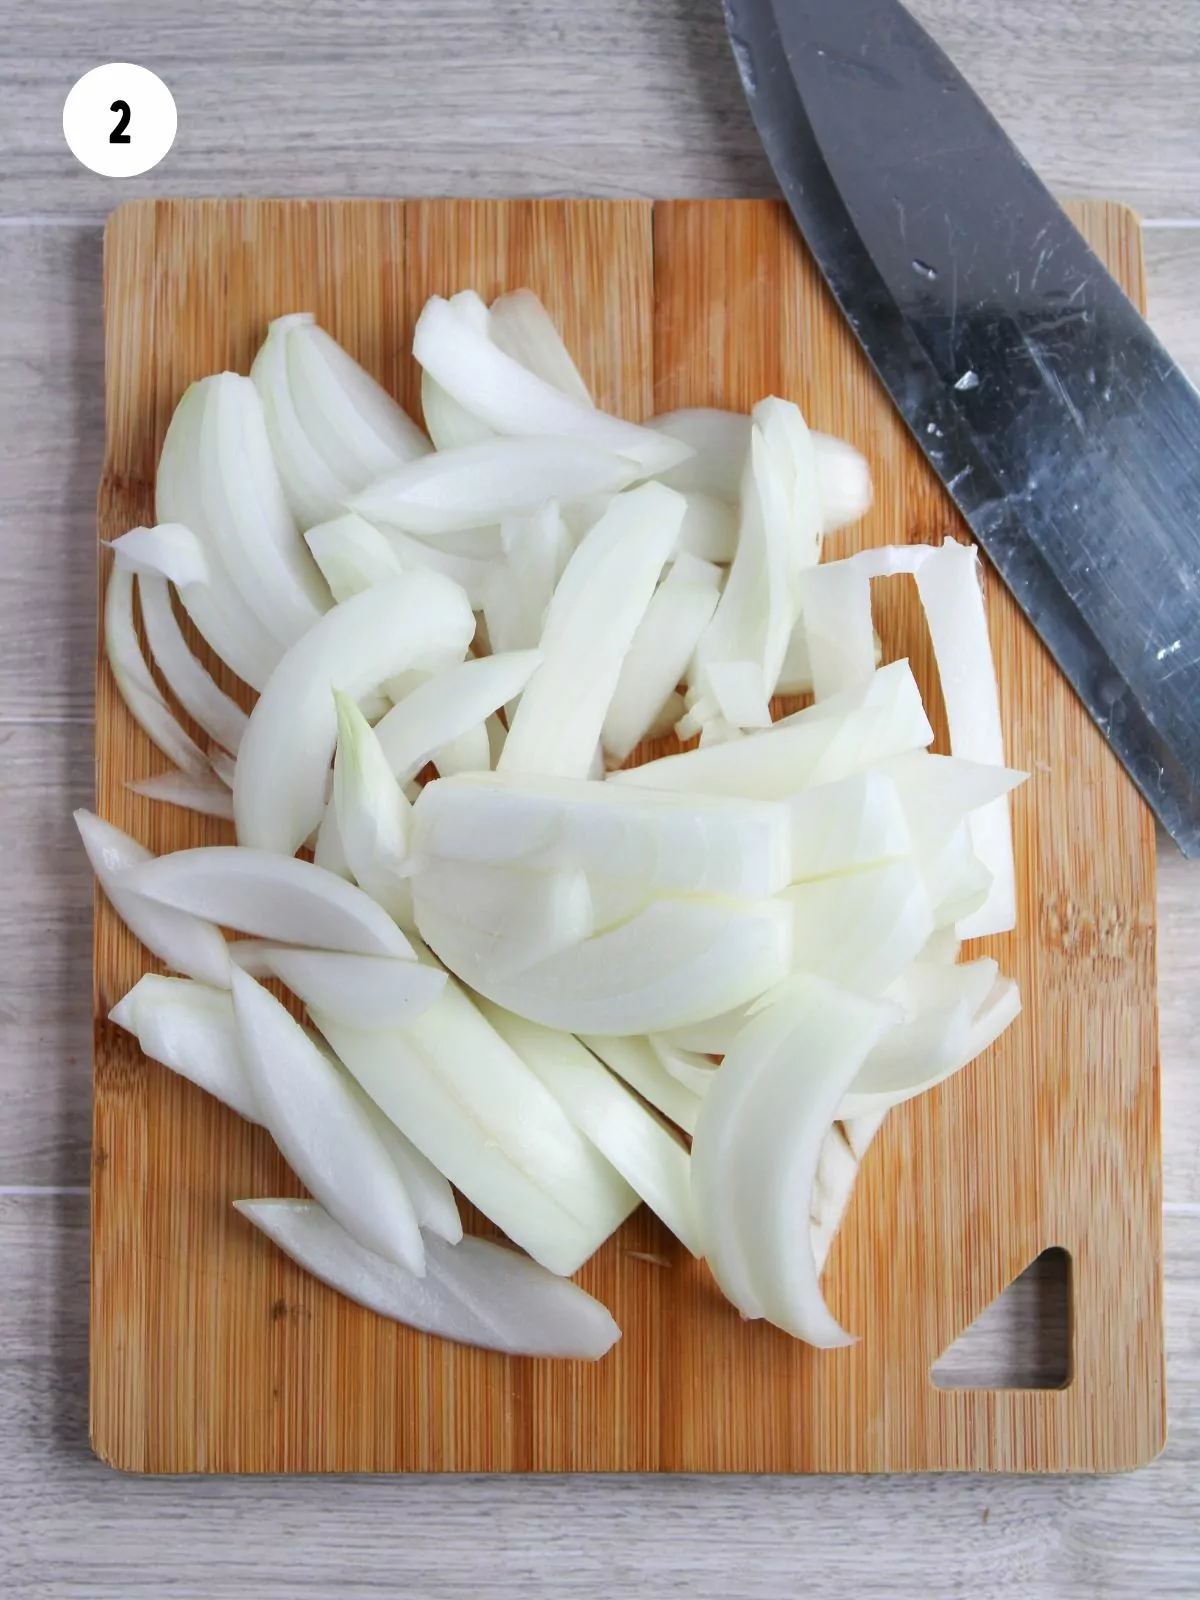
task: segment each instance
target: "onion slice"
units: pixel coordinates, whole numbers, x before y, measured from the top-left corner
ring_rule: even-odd
[[[293,1170],[318,1201],[362,1246],[422,1277],[425,1270],[424,1245],[411,1199],[369,1115],[338,1069],[273,995],[236,966],[231,971],[232,1001],[242,1062],[262,1120]]]
[[[793,970],[818,974],[855,993],[879,996],[912,963],[933,931],[933,916],[919,871],[912,859],[903,859],[837,877],[816,879],[787,889],[782,898],[794,912]]]
[[[424,536],[437,536],[499,522],[504,516],[532,513],[549,499],[566,500],[624,489],[639,476],[639,469],[627,458],[584,441],[555,438],[500,438],[440,452],[408,464],[372,485],[353,499],[352,508],[370,520]]]
[[[217,684],[207,670],[190,651],[174,613],[166,580],[162,577],[139,575],[138,587],[142,616],[151,653],[169,688],[194,721],[217,743],[235,756],[248,721],[247,714]]]
[[[308,949],[265,941],[243,941],[230,946],[230,956],[255,977],[274,976],[311,1008],[346,1024],[369,1030],[407,1025],[437,1000],[446,985],[446,974],[436,967],[415,960]]]
[[[476,972],[466,977],[481,994],[515,1013],[566,1032],[623,1035],[667,1030],[725,1011],[763,993],[781,980],[790,966],[792,922],[789,908],[781,901],[729,902],[715,900],[655,901],[633,919],[570,948],[502,982]]]
[[[201,547],[206,580],[180,584],[180,599],[199,632],[220,659],[253,688],[260,691],[284,649],[249,606],[223,562],[212,534],[202,492],[201,461],[201,432],[209,390],[197,382],[184,393],[171,418],[159,460],[156,483],[156,508],[159,524],[182,524],[191,530]]]
[[[610,775],[609,783],[638,787],[771,799],[787,797],[808,786],[828,782],[877,766],[891,756],[931,744],[934,735],[923,707],[920,692],[907,661],[898,661],[878,670],[868,684],[846,694],[835,696],[737,741],[667,757]]]
[[[468,733],[499,708],[519,694],[543,660],[538,650],[504,652],[466,661],[416,687],[386,714],[374,730],[389,768],[401,782],[409,782],[445,743]]]
[[[414,807],[413,855],[418,875],[423,861],[437,858],[494,865],[519,865],[538,871],[582,869],[593,878],[596,889],[624,884],[641,896],[662,893],[768,898],[788,883],[791,876],[789,815],[783,806],[716,795],[660,792],[615,783],[499,774],[468,774],[426,785]]]
[[[501,296],[492,302],[488,323],[490,337],[497,347],[530,372],[564,394],[586,405],[594,407],[594,401],[557,328],[538,296],[528,289],[521,288]]]
[[[536,772],[568,777],[586,777],[619,679],[622,664],[676,540],[685,505],[680,496],[651,482],[616,498],[570,558],[549,605],[541,638],[542,665],[525,688],[497,767],[503,773]]]
[[[571,1035],[542,1027],[483,1001],[481,1008],[486,1017],[556,1098],[580,1132],[587,1137],[690,1252],[697,1255],[697,1235],[690,1190],[689,1156],[678,1136],[645,1108],[582,1043]]]
[[[235,1208],[303,1268],[339,1292],[383,1316],[440,1337],[506,1354],[599,1360],[621,1335],[609,1312],[586,1292],[503,1246],[468,1236],[452,1246],[431,1238],[425,1241],[426,1273],[422,1279],[364,1249],[316,1203],[291,1200],[235,1201]]]
[[[287,504],[273,458],[257,390],[249,379],[228,371],[202,380],[199,386],[204,396],[195,468],[209,540],[240,593],[267,631],[286,648],[307,631],[330,605],[329,593],[299,536]]]
[[[118,566],[143,577],[161,576],[181,587],[189,584],[209,582],[209,567],[200,543],[192,532],[181,524],[164,522],[152,527],[139,526],[118,537],[110,543]]]
[[[105,597],[104,642],[106,654],[115,684],[130,713],[152,741],[174,764],[193,778],[203,778],[210,770],[205,755],[184,731],[159,690],[145,661],[137,636],[133,612],[134,577],[131,571],[115,565],[110,572]]]
[[[421,376],[421,404],[426,430],[436,450],[443,451],[481,443],[495,437],[494,431],[459,404],[426,371]]]
[[[791,822],[792,877],[795,882],[854,871],[913,853],[913,843],[907,813],[894,777],[877,769],[799,791],[786,802]]]
[[[307,316],[292,316],[287,331],[287,362],[291,392],[301,426],[345,488],[355,491],[399,465],[429,452],[429,442],[400,406],[325,330]]]
[[[413,958],[413,948],[391,918],[360,889],[312,863],[245,847],[217,846],[183,850],[131,866],[115,880],[116,888],[166,907],[265,938],[354,954]]]
[[[304,428],[293,401],[288,366],[288,336],[291,328],[313,323],[313,318],[303,312],[274,319],[269,325],[267,335],[251,367],[250,377],[260,396],[266,428],[288,506],[301,529],[337,516],[349,494],[362,483],[350,487],[331,469]]]
[[[646,1037],[604,1037],[584,1034],[580,1041],[614,1073],[680,1129],[690,1135],[694,1132],[700,1105],[700,1097],[680,1083],[664,1066]]]
[[[80,809],[73,814],[92,869],[117,915],[148,950],[176,971],[217,987],[228,987],[230,965],[225,943],[218,928],[210,922],[145,898],[126,885],[129,874],[155,862],[150,852],[128,835],[86,810]]]
[[[699,640],[717,607],[721,577],[716,567],[685,554],[679,554],[651,599],[631,638],[602,727],[602,741],[606,753],[615,764],[623,762],[652,727],[659,712],[686,675]]]
[[[594,1148],[585,1142],[546,1089],[490,1025],[452,979],[436,1003],[407,1028],[368,1031],[341,1025],[319,1012],[313,1016],[317,1026],[369,1096],[456,1187],[512,1239],[551,1270],[569,1275],[581,1265],[636,1204],[634,1195]]]
[[[181,808],[229,821],[233,821],[233,807],[231,791],[223,782],[213,777],[203,778],[180,772],[169,772],[146,779],[134,781],[127,784],[129,790],[146,798],[175,805]]]
[[[338,832],[348,866],[359,886],[401,925],[412,926],[412,894],[405,877],[408,860],[411,807],[388,763],[380,742],[353,700],[335,689],[338,735],[333,778],[333,798]]]
[[[419,364],[461,405],[499,434],[583,440],[628,458],[646,475],[671,467],[690,454],[690,450],[660,434],[597,411],[590,401],[567,395],[511,357],[448,301],[433,295],[422,310],[414,332],[413,353]]]
[[[528,872],[517,868],[426,858],[415,870],[412,882],[415,922],[422,936],[448,967],[466,980],[503,981],[590,937],[595,927],[593,904],[587,876],[581,871]]]
[[[403,670],[444,659],[447,652],[464,652],[474,631],[474,620],[461,589],[436,574],[414,572],[363,593],[335,607],[286,654],[255,707],[239,751],[234,793],[239,842],[290,857],[320,823],[325,805],[328,766],[336,744],[337,722],[331,683],[357,700]]]
[[[254,1124],[262,1120],[257,1100],[247,1080],[240,1053],[232,1000],[228,991],[189,980],[145,974],[110,1012],[108,1019],[134,1035],[146,1056],[184,1077]]]
[[[809,433],[797,406],[774,398],[762,401],[753,411],[750,449],[743,477],[738,545],[722,597],[711,622],[697,648],[697,681],[708,689],[707,668],[716,663],[744,662],[758,669],[756,699],[764,704],[775,690],[797,614],[795,579],[803,568],[815,565],[820,553],[821,519],[816,487],[814,454]]]
[[[958,757],[1002,768],[1005,762],[998,687],[989,636],[977,550],[948,540],[916,570],[917,586],[929,627],[945,703],[952,753]],[[964,939],[1005,932],[1016,925],[1016,885],[1008,798],[1004,793],[972,813],[967,822],[973,849],[993,879],[985,904],[959,922],[957,932]]]
[[[693,1191],[706,1255],[721,1286],[745,1316],[764,1316],[798,1338],[827,1349],[851,1342],[822,1300],[809,1230],[796,1231],[796,1219],[808,1215],[823,1144],[842,1097],[871,1047],[895,1021],[892,1008],[843,993],[821,979],[798,979],[785,997],[750,1020],[728,1053],[701,1108],[692,1150]]]

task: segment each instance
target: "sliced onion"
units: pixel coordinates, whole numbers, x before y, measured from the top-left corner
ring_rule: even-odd
[[[631,920],[570,948],[505,981],[482,980],[472,986],[505,1009],[567,1032],[621,1035],[668,1030],[730,1009],[770,989],[789,969],[791,954],[791,915],[783,902],[669,901],[655,901]]]
[[[440,858],[495,865],[521,865],[541,871],[580,869],[597,882],[632,886],[638,895],[668,892],[697,895],[730,895],[754,900],[772,895],[790,880],[789,820],[784,807],[693,793],[671,795],[610,782],[473,774],[426,785],[414,808],[413,856],[419,870],[424,860]]]
[[[754,409],[750,450],[743,478],[737,549],[720,602],[697,648],[697,680],[709,689],[706,671],[711,663],[735,661],[756,663],[761,673],[762,696],[767,699],[774,691],[797,614],[793,578],[799,563],[795,556],[798,523],[814,526],[812,562],[819,552],[819,518],[807,430],[799,410],[788,402],[768,399]]]
[[[469,1236],[454,1245],[426,1239],[426,1275],[420,1279],[363,1248],[314,1202],[280,1200],[235,1201],[236,1208],[304,1269],[351,1299],[388,1318],[447,1339],[508,1354],[598,1360],[621,1335],[606,1308],[582,1290],[503,1246]]]
[[[452,1187],[442,1174],[391,1121],[350,1075],[346,1074],[345,1080],[355,1091],[371,1118],[375,1130],[397,1170],[409,1195],[422,1230],[455,1245],[464,1237],[461,1219]]]
[[[735,557],[738,539],[738,519],[736,509],[726,501],[699,491],[691,491],[685,495],[687,507],[678,537],[678,550],[708,562],[730,564]]]
[[[986,902],[992,889],[993,877],[975,853],[967,818],[943,838],[917,847],[916,858],[933,912],[935,928],[956,927],[961,921],[977,912]]]
[[[661,481],[681,492],[706,494],[730,503],[737,502],[744,470],[750,453],[752,422],[747,415],[709,408],[691,408],[655,416],[647,425],[688,447],[693,453],[681,463],[658,475]]]
[[[888,772],[873,770],[800,791],[787,801],[791,824],[792,880],[797,881],[830,876],[874,865],[912,853],[913,843],[906,810],[895,780]]]
[[[423,372],[421,382],[421,404],[426,430],[437,451],[461,448],[482,442],[495,437],[494,431],[459,404],[427,372]]]
[[[351,512],[308,528],[304,538],[336,601],[340,603],[365,590],[400,576],[405,569],[386,536],[356,513]]]
[[[537,650],[515,651],[468,660],[420,685],[393,707],[374,729],[388,765],[402,783],[410,781],[445,743],[469,732],[522,690],[542,661]]]
[[[787,889],[782,897],[794,913],[793,970],[818,974],[850,991],[869,996],[881,995],[914,960],[933,930],[932,913],[918,869],[911,860],[900,860],[834,878],[816,879]]]
[[[437,1002],[406,1028],[368,1032],[344,1026],[318,1013],[313,1020],[366,1092],[451,1182],[514,1240],[553,1271],[572,1274],[637,1203],[623,1181],[574,1128],[551,1095],[451,979]]]
[[[644,474],[665,470],[685,458],[690,451],[658,433],[598,412],[590,402],[567,396],[508,355],[449,303],[435,295],[424,306],[414,331],[413,354],[421,366],[464,407],[500,434],[584,440],[633,460]]]
[[[701,1098],[667,1071],[647,1039],[643,1037],[606,1037],[583,1034],[581,1042],[614,1073],[679,1128],[690,1135],[694,1132]]]
[[[808,652],[808,646],[804,620],[802,615],[792,630],[776,687],[776,693],[782,695],[794,695],[810,693],[813,688],[812,670]]]
[[[670,756],[610,775],[610,784],[761,798],[784,798],[807,786],[827,782],[876,766],[892,755],[931,744],[933,735],[907,660],[880,669],[869,684],[849,694],[824,701],[736,742]]]
[[[263,941],[250,945],[257,969],[250,974],[275,976],[312,1009],[356,1027],[367,1029],[397,1027],[413,1021],[439,997],[446,984],[446,974],[433,966],[413,960],[306,949]],[[237,960],[245,946],[241,944],[231,947],[231,954]]]
[[[719,716],[706,719],[700,729],[703,745],[714,742],[712,733],[706,741],[703,736],[713,722],[723,721],[736,737],[738,730],[771,727],[772,719],[762,669],[759,663],[749,660],[710,661],[704,669],[703,676],[718,709]]]
[[[474,987],[485,981],[503,981],[590,937],[596,926],[588,877],[581,871],[528,872],[520,869],[426,857],[417,865],[412,881],[415,922],[423,938],[449,968]]]
[[[173,610],[166,580],[162,577],[139,575],[138,586],[142,616],[151,653],[168,686],[191,717],[210,737],[232,754],[236,753],[248,721],[247,715],[217,684],[189,649]]]
[[[371,520],[416,534],[433,536],[500,522],[506,516],[531,513],[549,499],[564,500],[623,489],[638,476],[639,468],[627,458],[581,440],[534,438],[499,438],[478,444],[435,453],[397,470],[355,497],[352,508]]]
[[[697,644],[716,607],[719,596],[719,574],[715,566],[686,555],[679,555],[649,602],[624,657],[602,729],[602,740],[606,753],[618,764],[626,759],[639,742],[650,734],[657,716],[687,672]]]
[[[293,401],[288,365],[288,338],[291,328],[311,325],[315,318],[304,312],[273,319],[269,326],[267,336],[249,371],[261,400],[266,428],[288,506],[298,525],[304,529],[338,516],[348,495],[363,484],[349,485],[332,471],[303,426]]]
[[[348,882],[354,881],[354,875],[347,860],[337,818],[335,802],[331,793],[316,833],[313,849],[315,864]]]
[[[182,728],[158,688],[142,655],[133,616],[133,572],[115,565],[110,572],[105,597],[104,641],[106,654],[117,688],[130,713],[152,741],[174,764],[193,778],[202,779],[209,771],[207,759]]]
[[[320,327],[305,316],[287,317],[286,348],[289,385],[298,420],[312,444],[349,495],[401,464],[429,452],[429,442],[393,398]]]
[[[179,597],[197,629],[217,656],[253,688],[260,691],[283,652],[283,645],[267,629],[244,598],[222,560],[212,534],[202,494],[201,458],[201,432],[209,391],[202,383],[191,384],[174,411],[163,445],[156,480],[156,511],[160,523],[180,523],[191,529],[202,550],[207,580],[181,584]]]
[[[116,880],[118,888],[166,907],[265,938],[354,954],[412,957],[412,948],[392,919],[363,891],[311,863],[245,847],[217,846],[179,851],[131,867]]]
[[[242,596],[270,634],[286,647],[310,629],[330,603],[328,592],[297,531],[285,499],[272,454],[257,390],[248,378],[226,372],[201,380],[204,402],[195,467],[208,534],[222,564]]]
[[[618,497],[584,539],[568,563],[547,610],[541,642],[543,663],[524,691],[497,767],[500,772],[587,776],[627,651],[649,604],[663,567],[673,549],[685,503],[675,494],[652,482]]]
[[[823,1141],[810,1200],[810,1220],[819,1224],[823,1214],[837,1206],[844,1196],[849,1194],[857,1173],[858,1161],[846,1138],[841,1123],[834,1122]]]
[[[796,1219],[808,1215],[822,1147],[841,1098],[868,1051],[895,1021],[891,1009],[841,992],[821,979],[807,978],[796,983],[786,999],[766,1008],[749,1022],[728,1053],[701,1108],[692,1150],[692,1184],[705,1252],[719,1283],[745,1316],[763,1316],[805,1341],[828,1349],[851,1342],[823,1302],[808,1229],[797,1232]]]
[[[808,659],[815,698],[819,700],[870,681],[875,671],[874,639],[869,569],[855,557],[810,568],[803,574],[801,584],[803,618]]]
[[[126,885],[128,874],[154,861],[152,854],[131,837],[83,808],[73,813],[90,863],[113,909],[137,939],[170,968],[215,987],[229,987],[229,958],[219,929],[210,922],[146,899]]]
[[[694,1095],[702,1098],[710,1088],[717,1065],[707,1054],[686,1050],[677,1043],[672,1036],[664,1033],[655,1033],[648,1036],[648,1042],[666,1072]]]
[[[145,974],[109,1013],[109,1020],[133,1034],[146,1055],[184,1077],[253,1123],[261,1122],[261,1114],[241,1060],[232,1000],[228,991],[189,980]]]
[[[915,579],[926,615],[942,688],[954,756],[1002,768],[1005,760],[996,672],[990,644],[977,551],[948,540],[920,566]],[[973,849],[993,879],[986,903],[959,923],[958,934],[964,939],[1009,931],[1016,922],[1016,889],[1009,804],[1005,793],[972,813],[968,821]]]
[[[333,781],[333,796],[338,830],[346,860],[356,882],[402,926],[412,926],[412,895],[405,876],[408,860],[411,807],[389,765],[378,738],[351,698],[335,690],[338,732]]]
[[[557,503],[551,502],[530,516],[506,518],[500,527],[504,560],[494,563],[485,587],[484,610],[492,652],[498,652],[535,647],[540,641],[545,614],[570,554],[569,539]]]
[[[228,787],[218,779],[195,777],[187,773],[169,772],[157,776],[126,784],[132,792],[153,800],[171,804],[197,813],[231,821],[233,816],[232,796]]]
[[[826,534],[858,521],[872,505],[873,489],[868,462],[852,445],[837,437],[813,431],[811,436],[814,449],[818,492],[821,507],[823,527]]]
[[[923,1010],[899,1025],[871,1051],[841,1104],[843,1116],[877,1114],[940,1084],[961,1070],[998,1039],[1021,1012],[1020,992],[1014,980],[997,977],[993,962],[976,962],[957,970],[969,975],[956,998],[936,1009]],[[990,975],[993,980],[982,1000],[978,1000],[978,979],[986,980]]]
[[[335,747],[337,723],[331,684],[357,699],[397,673],[467,648],[475,623],[461,589],[432,572],[414,572],[366,591],[335,607],[286,654],[255,707],[239,751],[234,793],[239,842],[290,856],[320,823],[325,803],[326,774]]]
[[[572,1035],[547,1029],[483,1001],[482,1012],[555,1097],[580,1132],[587,1137],[689,1251],[699,1253],[690,1189],[689,1156],[679,1138],[648,1110]]]
[[[886,1111],[879,1111],[836,1123],[826,1137],[826,1149],[836,1138],[839,1158],[843,1149],[848,1149],[853,1159],[849,1162],[839,1159],[834,1172],[826,1162],[825,1182],[818,1215],[814,1217],[811,1229],[812,1250],[818,1275],[822,1272],[834,1239],[847,1209],[859,1166],[868,1146],[886,1115]]]
[[[209,567],[200,543],[191,530],[177,523],[163,523],[150,527],[138,526],[110,543],[118,566],[143,577],[161,576],[181,587],[188,584],[209,583]]]
[[[593,399],[553,321],[540,300],[531,290],[522,288],[500,296],[491,304],[489,320],[490,337],[497,347],[530,372],[562,393],[586,405],[594,407]]]
[[[413,1204],[368,1114],[342,1074],[274,996],[236,966],[231,971],[232,999],[242,1063],[262,1120],[293,1170],[314,1196],[362,1246],[422,1277],[425,1270],[424,1246]]]
[[[482,719],[464,732],[436,747],[430,758],[440,776],[450,777],[463,773],[489,771],[492,765],[491,742],[487,719]]]

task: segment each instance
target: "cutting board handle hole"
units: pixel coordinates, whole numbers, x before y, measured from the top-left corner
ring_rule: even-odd
[[[1065,1249],[1054,1247],[1043,1251],[940,1356],[930,1372],[935,1386],[941,1389],[1061,1389],[1070,1385],[1073,1317],[1071,1256]]]

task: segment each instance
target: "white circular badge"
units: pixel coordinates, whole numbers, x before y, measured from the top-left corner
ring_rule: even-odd
[[[170,150],[177,130],[177,110],[170,90],[154,72],[133,63],[111,63],[91,69],[72,86],[63,109],[63,130],[69,148],[83,165],[102,176],[125,177],[140,175],[157,165]]]

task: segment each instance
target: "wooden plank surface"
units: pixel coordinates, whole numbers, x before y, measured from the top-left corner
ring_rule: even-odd
[[[685,0],[460,0],[434,8],[421,0],[255,0],[173,0],[45,0],[35,6],[8,1],[14,22],[0,51],[0,101],[10,133],[0,174],[0,213],[104,211],[137,194],[365,195],[602,195],[616,197],[772,195],[775,186],[745,109],[716,4]],[[1145,0],[1133,12],[1111,0],[913,0],[912,8],[984,96],[1020,147],[1057,192],[1111,196],[1135,205],[1145,216],[1200,216],[1200,159],[1194,89],[1200,65],[1193,0]],[[178,137],[169,158],[150,180],[108,181],[80,169],[62,144],[61,106],[72,80],[101,61],[140,61],[165,77],[181,110]]]
[[[6,188],[0,208],[0,426],[0,538],[9,561],[0,594],[0,738],[27,734],[17,811],[3,788],[0,867],[0,911],[19,901],[34,920],[0,916],[0,1186],[40,1186],[0,1236],[0,1587],[15,1600],[154,1600],[175,1591],[226,1600],[395,1594],[452,1600],[472,1596],[776,1595],[815,1585],[831,1600],[878,1596],[1160,1597],[1200,1591],[1200,1309],[1196,1297],[1200,1204],[1200,881],[1160,840],[1159,893],[1170,1440],[1152,1468],[1117,1480],[721,1480],[199,1481],[138,1483],[111,1473],[89,1456],[86,1439],[86,1199],[60,1200],[43,1186],[87,1183],[90,1025],[84,963],[91,885],[79,856],[43,847],[39,812],[80,802],[91,760],[93,577],[69,559],[89,533],[101,447],[100,221],[118,192],[65,160],[56,115],[69,80],[98,61],[131,56],[169,74],[184,56],[194,182],[208,192],[344,192],[358,180],[376,192],[520,193],[540,184],[596,194],[635,187],[644,195],[764,193],[766,181],[719,38],[693,49],[702,7],[666,4],[652,76],[632,83],[624,4],[595,0],[596,27],[579,26],[579,7],[557,0],[533,8],[522,0],[446,0],[435,14],[409,0],[386,8],[396,23],[371,41],[384,90],[374,153],[347,149],[343,111],[364,82],[362,58],[280,31],[292,8],[254,0],[214,22],[213,3],[59,6],[0,0]],[[1200,6],[1171,0],[1131,9],[1123,0],[938,0],[916,6],[1060,192],[1119,193],[1153,219],[1196,215],[1197,184],[1186,176],[1200,144],[1200,97],[1163,88],[1200,50]],[[1150,319],[1170,350],[1200,378],[1200,231],[1146,227]],[[414,30],[449,34],[462,80],[429,87],[429,121],[414,135],[412,96],[393,117],[392,85],[404,91]],[[240,73],[231,93],[227,42],[247,53],[258,37],[269,71]],[[601,107],[586,145],[564,143],[583,94]],[[11,1310],[37,1312],[19,1360],[10,1359]],[[143,179],[136,193],[164,193],[180,178],[169,163]],[[509,138],[516,102],[532,107],[524,145]],[[48,553],[62,582],[28,587]],[[295,137],[272,145],[263,136],[282,120]],[[658,7],[638,5],[638,25],[658,26]],[[46,473],[15,475],[36,454],[49,462]],[[344,13],[365,16],[373,0],[345,0]],[[30,973],[45,983],[34,1007],[25,994]],[[681,107],[699,108],[680,143]],[[15,1121],[6,1109],[14,1092],[26,1109]]]
[[[611,1308],[625,1337],[598,1365],[505,1360],[416,1335],[351,1306],[289,1265],[230,1209],[233,1198],[296,1191],[270,1141],[140,1056],[106,1014],[145,967],[145,955],[100,898],[96,915],[92,1439],[103,1459],[140,1471],[484,1470],[648,1471],[1114,1470],[1151,1459],[1164,1435],[1152,824],[1127,779],[1001,585],[988,585],[1009,758],[1033,775],[1014,803],[1021,930],[982,946],[1021,982],[1026,1011],[1001,1045],[943,1089],[894,1113],[867,1161],[827,1274],[832,1307],[862,1338],[851,1351],[819,1353],[737,1313],[654,1219],[641,1212],[585,1267],[580,1280]],[[109,222],[105,255],[107,446],[99,503],[102,538],[149,519],[154,465],[170,413],[189,381],[226,365],[245,370],[270,316],[306,306],[395,392],[414,402],[417,376],[407,356],[412,321],[428,294],[471,285],[487,296],[526,283],[545,296],[600,403],[631,418],[692,403],[747,408],[770,391],[796,398],[814,425],[852,439],[873,463],[877,501],[863,523],[839,536],[835,551],[966,533],[878,385],[777,202],[672,202],[634,202],[196,202],[126,207]],[[1054,1245],[1072,1254],[1072,1381],[1064,1389],[941,1390],[930,1381],[932,1363],[1042,1251]],[[142,801],[125,784],[163,766],[120,702],[102,659],[97,686],[97,806],[157,852],[226,837],[224,826]],[[914,591],[896,583],[882,596],[877,618],[887,657],[911,656],[937,727],[941,698]],[[1143,298],[1137,228],[1125,209],[1090,204],[1078,220],[1137,300]]]
[[[87,1199],[0,1199],[0,1261],[8,1265],[0,1308],[0,1414],[5,1420],[0,1565],[7,1600],[157,1600],[174,1593],[217,1600],[481,1600],[613,1600],[613,1596],[754,1600],[813,1593],[841,1600],[1101,1600],[1192,1600],[1200,1587],[1200,1556],[1193,1533],[1200,1513],[1200,1252],[1190,1220],[1171,1215],[1166,1224],[1168,1370],[1176,1421],[1162,1457],[1142,1472],[1088,1480],[957,1475],[912,1479],[669,1476],[618,1478],[507,1477],[140,1480],[113,1473],[74,1444],[87,1427]],[[49,1225],[58,1244],[48,1258]]]

